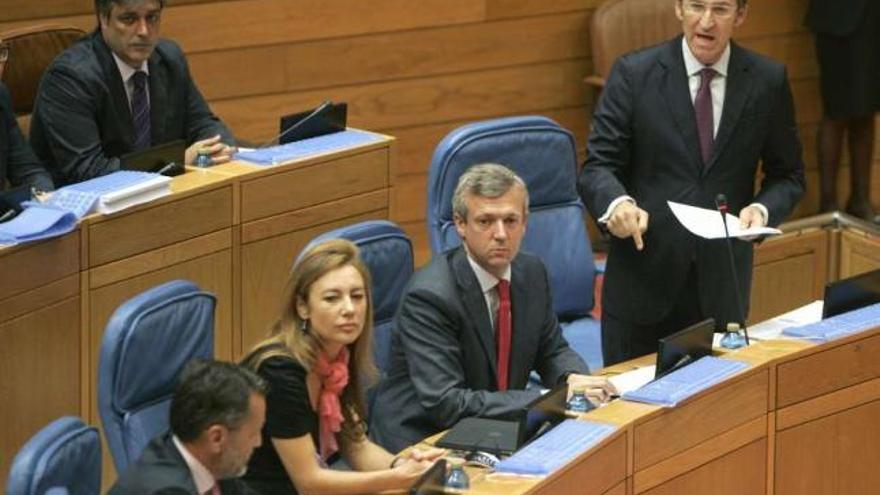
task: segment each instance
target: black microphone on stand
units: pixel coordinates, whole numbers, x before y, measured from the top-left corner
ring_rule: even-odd
[[[746,322],[742,298],[740,293],[738,277],[731,242],[725,216],[728,211],[727,200],[725,194],[719,193],[715,199],[715,205],[721,216],[722,223],[724,227],[725,239],[729,256],[729,262],[734,285],[736,301],[739,313],[740,321],[746,341],[746,345],[750,345],[750,342]]]

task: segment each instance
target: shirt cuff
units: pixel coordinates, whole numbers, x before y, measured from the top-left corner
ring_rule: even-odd
[[[637,205],[636,201],[630,196],[626,195],[622,195],[614,199],[609,205],[605,212],[598,220],[599,223],[604,224],[609,220],[611,214],[616,206],[620,204],[621,202],[626,201],[633,203],[633,205]]]
[[[756,202],[749,205],[748,206],[757,208],[762,214],[763,218],[763,222],[762,227],[768,226],[769,222],[769,213],[767,208],[763,205]]]

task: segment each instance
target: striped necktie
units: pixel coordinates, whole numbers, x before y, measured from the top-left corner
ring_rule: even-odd
[[[148,99],[146,86],[147,74],[142,71],[137,71],[131,77],[133,84],[133,90],[131,100],[131,108],[133,119],[133,126],[135,133],[135,149],[138,150],[149,148],[151,144],[150,115],[150,107]]]

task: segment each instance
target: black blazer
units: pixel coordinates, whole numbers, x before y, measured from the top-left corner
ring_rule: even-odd
[[[539,393],[534,390],[524,390],[532,369],[539,373],[545,386],[550,387],[561,381],[570,373],[589,373],[586,364],[568,345],[562,336],[554,311],[545,267],[537,257],[522,252],[512,262],[511,293],[513,335],[508,391],[497,392],[495,339],[483,293],[462,247],[434,256],[432,262],[415,274],[404,293],[395,319],[388,376],[379,386],[374,408],[370,415],[372,438],[391,451],[396,451],[452,426],[465,416],[504,417],[519,410]]]
[[[104,41],[101,32],[97,30],[60,54],[46,70],[38,90],[30,131],[31,144],[59,185],[80,181],[106,174],[119,169],[118,157],[132,151],[135,139],[131,113],[123,82],[111,51]],[[160,40],[148,62],[152,144],[156,145],[183,138],[188,144],[219,134],[227,145],[234,143],[231,133],[211,111],[191,77],[185,57],[178,45],[168,40]]]
[[[128,467],[119,477],[109,491],[107,495],[204,495],[197,492],[196,486],[188,467],[174,444],[170,432],[152,440],[145,448],[139,459]],[[254,494],[239,479],[226,479],[218,482],[222,495]]]
[[[723,241],[704,241],[686,231],[672,215],[667,200],[713,209],[716,195],[724,192],[733,215],[754,201],[763,204],[769,211],[769,225],[777,225],[787,217],[804,192],[803,164],[794,116],[793,101],[784,66],[732,43],[723,111],[710,163],[702,164],[694,109],[689,90],[682,52],[681,35],[669,42],[621,57],[613,67],[594,114],[586,164],[579,178],[578,191],[595,219],[602,216],[613,199],[628,193],[650,216],[644,251],[637,252],[631,239],[611,238],[604,285],[603,310],[623,321],[649,325],[667,316],[684,284],[688,267],[695,262],[701,307],[705,315],[714,317],[719,324],[739,320],[727,254]],[[752,259],[752,244],[734,240],[734,252],[742,296],[748,306]],[[755,192],[755,178],[760,161],[763,174],[759,191]]]
[[[40,190],[47,191],[54,189],[51,177],[39,161],[22,134],[12,109],[11,97],[5,84],[0,81],[0,114],[2,119],[0,133],[0,189],[2,189],[4,178],[13,186],[27,184]]]
[[[865,8],[870,0],[811,0],[805,20],[805,24],[813,31],[817,33],[838,36],[846,36],[853,33],[863,20]]]

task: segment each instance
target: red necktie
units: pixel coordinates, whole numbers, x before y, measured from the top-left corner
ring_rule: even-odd
[[[714,141],[714,125],[712,96],[710,86],[712,80],[716,74],[715,70],[711,68],[705,68],[700,71],[701,81],[694,103],[697,125],[699,136],[701,154],[703,161],[703,165],[707,166],[711,158]]]
[[[497,374],[498,390],[502,391],[507,390],[508,386],[509,363],[512,331],[510,294],[510,281],[501,279],[496,287],[499,299],[498,311],[496,317],[497,329],[496,334],[497,356]]]

